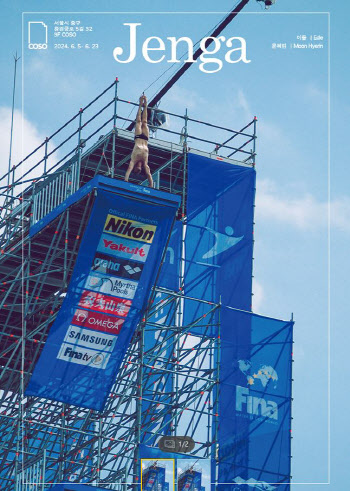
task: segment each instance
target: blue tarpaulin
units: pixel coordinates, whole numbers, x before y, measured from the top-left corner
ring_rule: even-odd
[[[77,484],[71,483],[73,484],[57,484],[49,489],[49,491],[106,491],[106,488],[97,487],[83,484]]]
[[[288,483],[290,476],[290,450],[292,342],[293,322],[273,319],[235,310],[231,308],[222,307],[221,312],[222,325],[221,332],[220,388],[219,405],[219,429],[218,433],[219,451],[219,483],[245,483],[249,478],[251,483],[261,481],[268,483]],[[230,486],[222,484],[220,490],[232,490]],[[289,489],[287,485],[277,487],[284,490]],[[262,489],[276,489],[267,487]]]
[[[255,187],[255,170],[250,167],[229,164],[189,153],[188,166],[188,182],[187,221],[185,247],[185,293],[193,297],[206,300],[250,311],[251,305],[253,231],[253,218]]]
[[[219,466],[213,459],[212,472],[212,482],[218,469],[219,490],[246,489],[256,488],[271,491],[277,487],[274,483],[289,483],[290,475],[291,364],[293,323],[251,314],[253,235],[255,185],[255,171],[252,167],[226,163],[190,153],[188,157],[188,183],[187,218],[184,230],[185,236],[185,294],[194,298],[220,303],[220,341],[219,368],[220,378],[217,447],[219,454]],[[178,283],[175,276],[180,274],[181,230],[173,238],[172,247],[178,253],[172,254],[173,262],[166,261],[163,268],[162,285],[171,288]],[[153,440],[149,439],[146,443],[140,445],[140,456],[152,458],[193,458],[193,456],[160,451]],[[194,301],[185,301],[184,316],[184,325],[188,325],[204,313],[204,305]],[[203,329],[191,326],[191,333],[201,335]],[[218,338],[218,330],[215,326],[209,334]],[[278,485],[279,490],[289,490],[289,484]],[[169,428],[165,425],[163,434],[169,434]],[[151,415],[145,415],[145,421],[149,421]]]
[[[179,203],[179,197],[104,178],[97,181],[97,195],[81,245],[66,297],[54,323],[26,391],[26,395],[33,395],[102,411],[131,338],[146,306],[150,290],[155,280],[165,246],[171,230]]]

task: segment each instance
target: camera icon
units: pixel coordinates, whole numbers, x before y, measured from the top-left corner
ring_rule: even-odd
[[[176,444],[175,440],[171,439],[165,439],[163,442],[164,447],[168,449],[174,449],[176,448]]]

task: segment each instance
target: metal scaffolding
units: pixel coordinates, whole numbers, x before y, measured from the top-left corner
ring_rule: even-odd
[[[56,482],[90,482],[109,489],[123,490],[140,479],[139,445],[154,446],[166,428],[172,435],[188,435],[196,442],[196,450],[191,454],[198,458],[216,458],[218,358],[220,343],[220,305],[186,297],[183,293],[183,263],[179,272],[180,283],[177,292],[156,286],[152,291],[148,309],[131,342],[105,409],[102,413],[44,399],[24,396],[24,391],[65,295],[94,199],[94,190],[68,208],[64,206],[66,199],[99,174],[122,180],[134,143],[133,133],[118,126],[132,121],[126,114],[135,103],[119,98],[117,78],[110,86],[57,130],[24,159],[1,178],[0,262],[1,280],[0,305],[0,429],[2,436],[0,447],[0,482],[2,491],[46,489]],[[186,113],[182,116],[163,111],[172,118],[174,130],[163,127],[151,127],[153,135],[149,142],[149,160],[155,185],[158,189],[180,195],[183,200],[177,219],[186,224],[187,172],[187,154],[191,145],[191,152],[243,166],[255,166],[256,117],[239,131],[192,119]],[[186,326],[183,321],[183,306],[185,302],[202,302],[205,313]],[[39,233],[31,237],[28,229],[60,205],[62,212]],[[142,185],[142,178],[132,176],[131,181]],[[207,140],[202,134],[209,130],[213,137]],[[201,326],[201,335],[190,332]],[[157,138],[160,133],[165,135],[165,140]]]

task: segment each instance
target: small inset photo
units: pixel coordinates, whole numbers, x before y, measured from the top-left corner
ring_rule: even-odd
[[[211,463],[209,459],[177,459],[177,491],[210,491],[210,486],[211,480],[210,476],[211,468]]]
[[[141,491],[175,491],[175,459],[141,459]]]

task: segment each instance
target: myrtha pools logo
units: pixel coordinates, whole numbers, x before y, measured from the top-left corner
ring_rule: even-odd
[[[48,45],[48,26],[44,22],[40,21],[28,21],[28,49],[34,50],[47,49]]]

